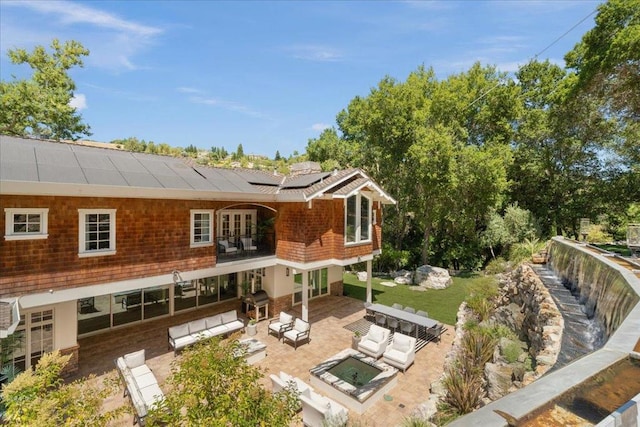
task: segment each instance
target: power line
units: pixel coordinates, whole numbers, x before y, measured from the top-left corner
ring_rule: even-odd
[[[596,13],[598,9],[597,8],[584,17],[552,42],[539,52],[529,59],[529,63],[533,59],[537,59],[539,55],[540,55],[550,48],[590,17]],[[485,97],[492,91],[502,84],[499,81],[498,83],[482,94],[472,101],[465,109],[466,109],[472,106],[477,102],[481,100]]]

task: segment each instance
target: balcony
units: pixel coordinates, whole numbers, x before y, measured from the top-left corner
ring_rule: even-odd
[[[270,256],[275,255],[275,233],[271,232],[267,233],[237,236],[221,236],[216,238],[217,244],[217,257],[218,263]]]

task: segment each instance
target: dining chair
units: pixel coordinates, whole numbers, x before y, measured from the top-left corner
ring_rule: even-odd
[[[405,321],[400,321],[400,329],[402,333],[406,335],[410,335],[412,332],[416,331],[415,324]]]
[[[396,318],[392,317],[388,316],[390,317],[387,317],[387,324],[388,328],[393,330],[395,333],[399,327],[399,320]]]
[[[410,307],[406,307],[405,306],[404,311],[409,313],[413,313],[415,314],[416,312],[414,308]]]
[[[428,317],[428,313],[427,312],[422,310],[419,310],[415,313],[419,316],[426,317]]]
[[[403,309],[403,305],[402,305],[398,303],[393,303],[392,306],[392,308],[401,310]]]
[[[387,321],[387,317],[385,315],[380,313],[376,313],[375,316],[375,323],[378,325],[382,326],[386,326]]]

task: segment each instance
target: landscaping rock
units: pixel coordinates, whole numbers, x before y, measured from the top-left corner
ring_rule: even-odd
[[[443,268],[428,266],[430,265],[423,265],[416,270],[415,275],[415,283],[422,287],[429,289],[444,289],[450,286],[453,282],[447,270]]]
[[[393,275],[394,277],[394,282],[398,284],[406,284],[410,285],[413,284],[413,273],[409,271],[402,270],[397,272]]]
[[[356,275],[359,281],[364,282],[368,281],[367,280],[367,276],[368,276],[366,271],[362,272],[357,272]]]
[[[509,365],[500,365],[492,363],[487,363],[485,366],[485,377],[487,381],[487,394],[489,399],[496,400],[508,394],[512,384],[513,368]]]

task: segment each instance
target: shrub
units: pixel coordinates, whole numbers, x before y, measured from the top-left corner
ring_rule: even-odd
[[[463,364],[462,367],[468,367],[473,370],[478,370],[482,372],[486,363],[492,360],[494,349],[497,344],[497,340],[495,338],[476,330],[467,331],[463,337],[461,345],[462,353],[460,359]]]
[[[502,257],[497,257],[499,258],[494,259],[489,262],[485,268],[485,273],[490,275],[494,275],[503,273],[507,271],[509,266],[508,262]]]
[[[415,416],[409,416],[411,417],[406,417],[402,422],[402,427],[429,427],[432,425],[428,420]]]
[[[482,332],[496,339],[507,338],[511,340],[517,340],[519,335],[507,326],[502,324],[497,323],[490,326],[484,327],[482,328]]]
[[[456,410],[460,414],[465,414],[474,410],[479,404],[481,400],[482,386],[481,376],[476,373],[469,372],[468,370],[461,367],[459,363],[454,363],[446,369],[443,384],[447,392],[444,397],[444,402]]]
[[[610,242],[612,239],[611,235],[605,232],[603,225],[593,225],[589,228],[589,232],[586,237],[586,240],[591,243],[603,243]]]
[[[489,282],[480,282],[474,285],[471,290],[470,295],[467,299],[467,305],[479,318],[480,322],[490,317],[495,307],[493,303],[494,298],[498,295],[498,284],[494,281]]]
[[[517,342],[509,341],[502,349],[502,355],[504,356],[508,363],[513,363],[517,361],[519,356],[522,352],[522,350]]]

